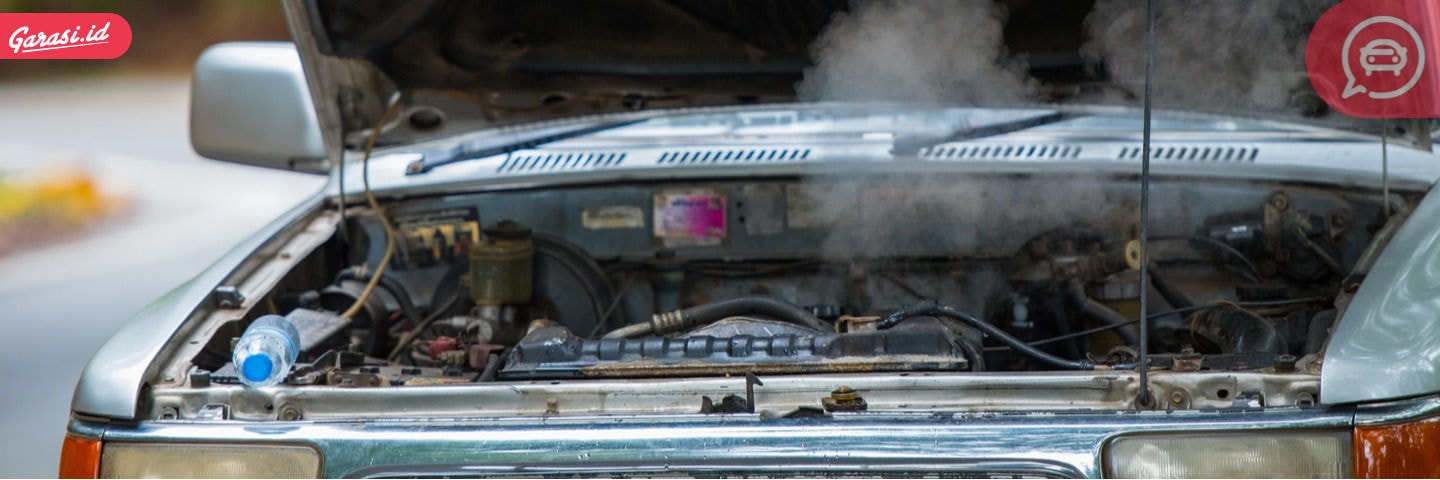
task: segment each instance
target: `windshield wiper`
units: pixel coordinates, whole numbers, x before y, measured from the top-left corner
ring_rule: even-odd
[[[1072,118],[1072,116],[1059,112],[1048,112],[1040,114],[1028,115],[1016,119],[987,123],[978,126],[962,128],[942,136],[900,136],[895,139],[892,149],[892,154],[896,156],[914,156],[924,149],[951,142],[979,138],[990,137],[1055,123]]]
[[[436,167],[467,160],[514,152],[568,139],[587,135],[605,130],[622,127],[642,122],[648,118],[608,121],[602,121],[529,130],[520,133],[498,135],[467,144],[465,149],[458,154],[435,158],[426,157],[406,165],[406,175],[412,175],[425,173]]]

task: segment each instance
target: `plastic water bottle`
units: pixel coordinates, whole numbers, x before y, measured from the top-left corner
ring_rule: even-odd
[[[299,341],[299,334],[293,323],[279,315],[266,315],[257,319],[246,329],[233,350],[232,361],[239,372],[242,383],[251,387],[264,387],[282,383],[288,375],[297,358]]]

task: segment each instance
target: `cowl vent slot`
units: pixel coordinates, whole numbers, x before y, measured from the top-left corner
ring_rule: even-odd
[[[657,164],[710,164],[733,163],[759,163],[797,161],[806,159],[812,153],[810,148],[773,148],[771,149],[727,149],[672,151],[663,153],[658,159]]]
[[[1158,161],[1185,162],[1233,163],[1254,163],[1259,153],[1259,147],[1214,146],[1196,145],[1165,145],[1165,146],[1151,146],[1151,159]],[[1122,149],[1116,159],[1125,160],[1140,160],[1142,155],[1142,147],[1126,147]]]
[[[599,169],[617,166],[623,162],[627,154],[618,152],[582,152],[574,153],[520,154],[512,154],[497,168],[496,173],[509,173],[555,171]]]
[[[1082,152],[1082,148],[1077,145],[1037,145],[1015,144],[979,144],[981,145],[938,146],[925,148],[920,151],[919,157],[929,159],[954,160],[1022,159],[1059,159],[1078,158]]]

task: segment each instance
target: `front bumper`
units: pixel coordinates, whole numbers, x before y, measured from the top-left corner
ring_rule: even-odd
[[[1295,430],[1351,430],[1357,418],[1354,407],[1306,408],[1291,407],[1260,410],[1196,411],[1033,412],[931,414],[841,413],[829,418],[761,418],[755,415],[607,416],[342,421],[250,422],[153,421],[127,425],[74,419],[70,426],[72,433],[118,442],[284,443],[314,445],[323,455],[322,477],[578,475],[631,474],[696,474],[704,476],[759,474],[800,475],[875,475],[917,473],[988,476],[1101,477],[1104,446],[1117,435],[1145,432],[1189,432]]]

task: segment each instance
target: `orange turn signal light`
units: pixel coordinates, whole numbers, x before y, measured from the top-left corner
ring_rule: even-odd
[[[60,459],[58,478],[76,478],[91,479],[98,478],[101,453],[101,442],[97,439],[71,435],[67,435],[63,441]]]
[[[1440,478],[1440,418],[1427,418],[1405,423],[1356,427],[1354,435],[1355,474],[1356,478]]]

